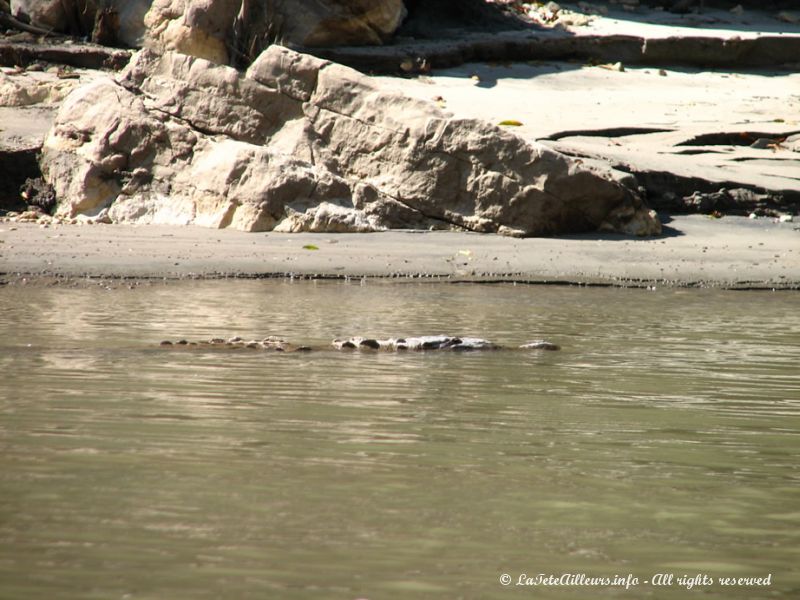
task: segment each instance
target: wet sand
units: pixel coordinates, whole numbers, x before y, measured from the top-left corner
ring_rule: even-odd
[[[178,279],[194,277],[419,277],[453,281],[513,280],[535,283],[561,282],[580,284],[655,286],[689,286],[773,289],[800,289],[800,223],[763,218],[753,220],[732,216],[716,219],[698,215],[667,218],[663,235],[656,238],[636,238],[610,234],[594,234],[522,239],[462,232],[432,231],[398,231],[364,234],[309,234],[247,233],[190,226],[72,225],[41,226],[33,223],[0,222],[0,272],[5,282],[51,278],[155,278]]]

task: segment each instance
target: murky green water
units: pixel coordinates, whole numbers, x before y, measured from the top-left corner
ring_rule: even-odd
[[[129,288],[0,287],[0,594],[5,599],[403,598],[798,598],[800,578],[800,294],[786,293],[396,284],[229,282],[142,285]],[[402,335],[445,332],[483,336],[508,345],[542,337],[563,345],[562,352],[443,354],[267,354],[243,351],[169,351],[156,345],[164,338],[281,334],[293,340],[323,345],[339,334]],[[635,587],[516,586],[520,574],[639,577]],[[701,574],[716,577],[772,576],[767,587],[707,585],[687,591],[676,578]],[[658,573],[674,574],[673,585],[653,586]],[[513,584],[501,586],[500,575],[510,574]]]

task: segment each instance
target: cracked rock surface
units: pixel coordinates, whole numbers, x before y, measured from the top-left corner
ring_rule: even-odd
[[[622,183],[624,175],[599,165],[591,166],[479,119],[456,118],[429,100],[409,97],[351,69],[278,46],[270,46],[245,73],[201,59],[170,52],[159,55],[143,49],[117,79],[104,78],[76,90],[64,102],[44,143],[41,165],[45,179],[55,187],[61,216],[100,215],[114,222],[193,224],[253,231],[362,232],[391,228],[456,227],[474,231],[526,236],[602,230],[646,235],[658,233],[661,226],[637,194]]]

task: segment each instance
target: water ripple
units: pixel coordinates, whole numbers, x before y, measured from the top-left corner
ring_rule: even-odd
[[[778,596],[800,586],[795,570],[800,441],[800,312],[796,295],[707,291],[596,290],[534,287],[255,282],[191,282],[123,289],[6,288],[0,291],[0,445],[0,571],[9,597],[46,598],[122,597],[377,597],[409,585],[431,597],[455,597],[454,576],[475,598],[496,596],[498,573],[531,570],[608,572],[616,564],[641,573],[662,572],[675,555],[686,565],[774,574]],[[273,334],[323,347],[341,335],[397,336],[433,332],[481,336],[512,346],[543,337],[561,345],[562,352],[343,354],[327,351],[286,355],[252,352],[170,351],[157,346],[163,338],[260,337]],[[747,591],[708,589],[706,597],[748,597]]]

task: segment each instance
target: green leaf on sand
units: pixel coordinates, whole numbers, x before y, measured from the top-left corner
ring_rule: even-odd
[[[319,250],[319,248],[315,245],[311,244],[307,244],[303,246],[303,249],[310,250]]]

